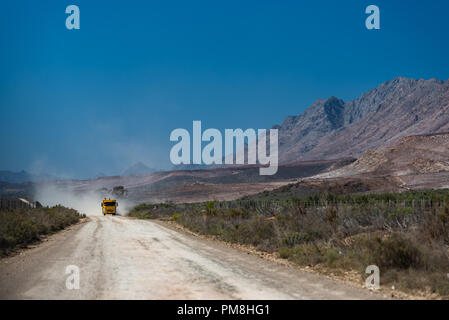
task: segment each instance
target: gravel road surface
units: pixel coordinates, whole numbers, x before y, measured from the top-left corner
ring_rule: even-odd
[[[87,222],[76,225],[54,235],[32,248],[24,250],[21,254],[0,260],[0,299],[375,299],[380,297],[366,290],[351,286],[274,262],[215,241],[199,238],[193,235],[167,227],[159,223],[116,216],[90,216]],[[66,272],[67,265],[76,265],[79,269],[79,289],[68,290],[65,282],[69,276]]]

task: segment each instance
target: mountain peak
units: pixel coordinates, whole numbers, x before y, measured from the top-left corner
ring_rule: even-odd
[[[333,96],[326,100],[318,99],[301,115],[287,117],[280,127],[279,133],[280,148],[279,146],[280,162],[305,160],[334,159],[348,157],[357,157],[367,150],[393,143],[402,137],[415,134],[435,133],[449,130],[449,81],[443,82],[437,79],[414,79],[403,77],[396,77],[363,94],[357,99],[346,102]]]
[[[151,168],[150,168],[141,162],[139,161],[124,171],[122,175],[126,176],[127,175],[135,175],[146,174],[150,174],[156,171],[155,169]]]

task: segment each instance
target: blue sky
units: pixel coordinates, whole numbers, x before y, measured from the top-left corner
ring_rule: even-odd
[[[233,1],[31,1],[3,1],[0,16],[0,169],[42,171],[69,177],[85,178],[100,173],[117,174],[138,161],[157,168],[169,168],[170,132],[179,127],[191,130],[192,120],[202,120],[204,128],[269,128],[274,124],[281,123],[286,116],[300,114],[317,99],[334,95],[347,101],[396,76],[449,79],[449,2],[444,0],[426,1],[356,1],[352,0],[332,1]],[[381,12],[381,30],[370,31],[365,28],[365,8],[371,4],[379,5]],[[81,12],[81,30],[65,29],[65,6],[77,4]]]

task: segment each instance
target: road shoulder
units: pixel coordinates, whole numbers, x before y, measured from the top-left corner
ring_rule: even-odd
[[[237,249],[248,254],[291,268],[301,271],[324,277],[330,280],[335,281],[354,288],[367,290],[359,274],[355,270],[346,271],[343,273],[320,266],[312,267],[303,267],[280,257],[274,253],[270,253],[259,250],[252,246],[235,243],[230,243],[209,235],[205,235],[194,232],[171,220],[150,220],[159,225],[192,237],[214,242],[216,244],[230,248]],[[372,293],[379,294],[382,299],[416,300],[435,299],[435,297],[429,297],[425,295],[420,296],[416,296],[388,288],[381,288]]]

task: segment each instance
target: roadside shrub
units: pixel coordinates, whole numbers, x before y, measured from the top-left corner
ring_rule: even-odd
[[[336,262],[339,260],[340,256],[338,251],[334,248],[328,248],[326,252],[326,262],[327,266],[332,267],[336,267]]]
[[[293,252],[293,248],[283,247],[281,248],[280,248],[278,252],[280,257],[280,258],[284,259],[288,259],[292,256]]]
[[[296,246],[293,250],[293,253],[291,259],[292,261],[304,266],[313,266],[322,263],[326,262],[325,250],[319,246],[312,244],[304,244]]]
[[[328,206],[326,210],[326,214],[325,218],[326,222],[327,222],[333,225],[336,224],[338,215],[337,214],[337,209],[333,206]]]
[[[423,241],[431,242],[434,241],[439,241],[449,245],[449,206],[447,205],[439,210],[432,210],[430,214],[426,215],[426,217],[423,222],[420,229],[420,233]]]
[[[418,247],[410,240],[399,234],[394,234],[385,239],[380,236],[369,236],[359,239],[355,245],[361,252],[361,257],[365,263],[366,266],[373,264],[384,270],[391,269],[403,269],[414,268],[419,269],[424,267],[424,256]]]
[[[52,208],[46,208],[24,209],[0,211],[0,256],[7,255],[17,247],[25,247],[29,244],[40,239],[41,235],[46,235],[52,232],[60,230],[79,221],[81,217],[76,210],[65,208],[61,206],[57,206]]]

